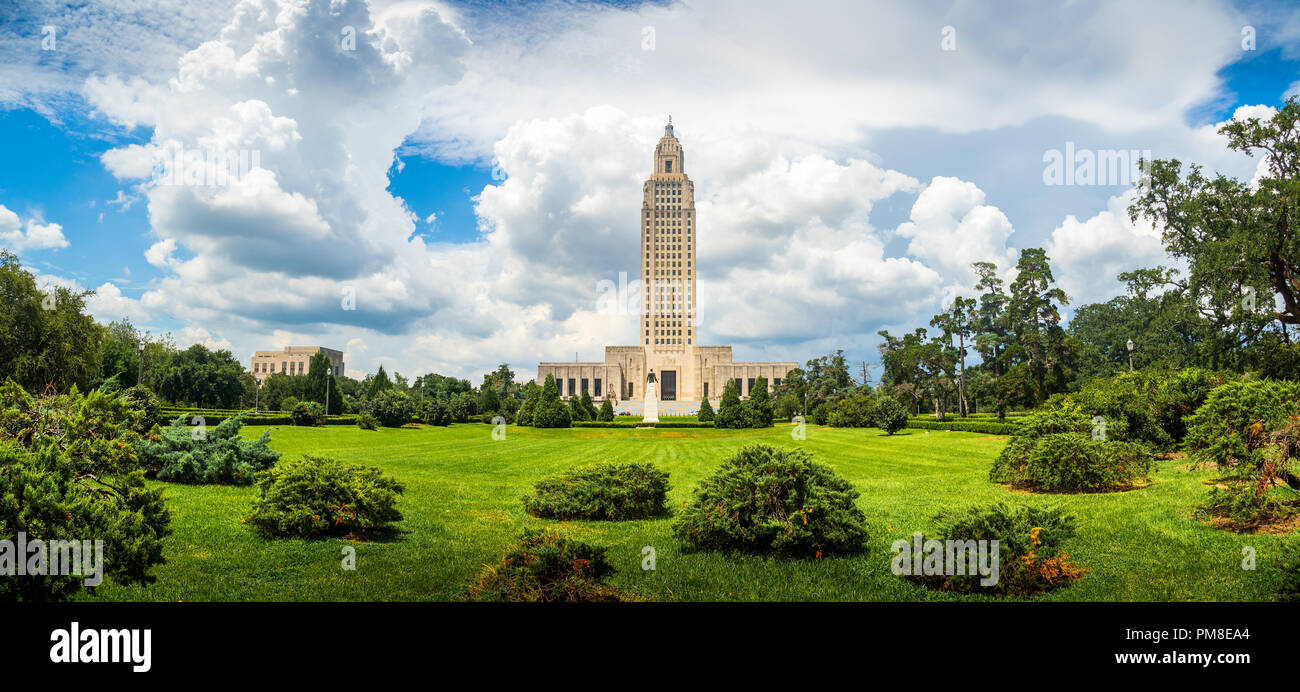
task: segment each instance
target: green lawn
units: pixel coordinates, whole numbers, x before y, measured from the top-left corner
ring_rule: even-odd
[[[908,430],[889,438],[876,430],[809,428],[806,441],[792,441],[788,424],[764,431],[571,429],[543,430],[510,427],[505,441],[492,440],[490,425],[464,425],[363,431],[353,427],[275,428],[271,445],[289,457],[310,453],[382,467],[407,485],[399,506],[405,516],[399,536],[386,542],[266,540],[240,523],[256,491],[251,488],[166,485],[174,532],[166,544],[167,564],[154,568],[158,581],[149,587],[121,587],[108,581],[95,598],[110,600],[451,600],[484,563],[496,562],[525,527],[553,524],[574,536],[609,546],[617,586],[660,600],[944,600],[958,597],[919,588],[889,573],[890,543],[917,530],[933,532],[932,516],[941,509],[1000,499],[1041,504],[1059,503],[1078,516],[1079,534],[1067,544],[1067,552],[1089,572],[1076,584],[1043,597],[1054,600],[1268,600],[1269,565],[1278,550],[1279,536],[1231,534],[1209,528],[1190,515],[1213,471],[1187,472],[1180,463],[1163,461],[1152,486],[1127,493],[1043,496],[1013,493],[987,480],[988,467],[1006,439],[981,434]],[[683,553],[671,533],[672,518],[616,523],[543,521],[524,515],[520,498],[535,480],[578,464],[604,460],[652,461],[671,475],[670,507],[680,508],[697,482],[738,446],[752,441],[805,448],[857,485],[873,534],[870,552],[851,558],[784,560],[706,553]],[[1257,548],[1259,571],[1242,570],[1242,546]],[[655,547],[657,571],[642,571],[642,546]],[[357,570],[340,569],[343,546],[356,548]],[[248,437],[260,435],[264,428],[244,429]]]

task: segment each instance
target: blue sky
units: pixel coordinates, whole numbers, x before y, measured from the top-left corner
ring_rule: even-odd
[[[398,42],[414,67],[398,70],[377,57],[364,74],[328,64],[294,63],[296,55],[259,56],[257,81],[206,53],[185,57],[208,71],[187,73],[218,98],[200,103],[174,85],[178,59],[219,35],[235,14],[234,0],[200,8],[176,4],[147,15],[123,5],[97,15],[85,6],[36,1],[12,14],[0,32],[0,202],[22,224],[58,224],[67,246],[20,248],[21,261],[49,279],[107,290],[95,313],[249,355],[255,349],[305,340],[348,350],[357,372],[388,363],[405,372],[436,370],[468,377],[504,359],[526,372],[541,358],[599,355],[600,346],[632,337],[632,320],[590,314],[595,282],[634,269],[635,207],[658,124],[673,111],[702,203],[701,271],[716,297],[701,327],[714,343],[734,343],[739,357],[808,359],[834,346],[871,361],[876,329],[917,326],[969,283],[955,258],[944,255],[944,232],[991,256],[1032,245],[1060,247],[1060,269],[1085,300],[1113,295],[1112,269],[1156,260],[1150,238],[1107,215],[1125,186],[1044,187],[1042,154],[1070,142],[1088,149],[1150,149],[1156,156],[1196,160],[1248,178],[1254,166],[1224,154],[1207,133],[1243,106],[1277,106],[1300,77],[1300,18],[1286,3],[1191,3],[1192,11],[1168,5],[1170,21],[1150,25],[1152,5],[1073,8],[1096,35],[1031,42],[1024,55],[959,47],[955,67],[932,47],[886,45],[898,35],[931,36],[945,23],[957,25],[962,46],[992,42],[1001,31],[1045,32],[1054,14],[1031,9],[1007,20],[965,5],[879,6],[878,46],[852,47],[835,37],[860,9],[851,4],[788,16],[783,2],[701,8],[669,3],[536,3],[507,7],[462,3],[447,11],[396,2],[349,3],[343,11],[285,3],[303,37],[334,34],[340,22],[371,23]],[[271,162],[266,187],[230,197],[180,198],[143,185],[124,155],[168,139],[192,145],[229,132],[230,112]],[[253,271],[229,236],[233,223],[256,237],[339,248],[359,261],[355,277],[325,276],[307,263],[278,272]],[[821,45],[826,56],[805,50],[770,64],[765,41],[786,31],[790,50]],[[842,194],[786,194],[817,175],[851,188]],[[762,321],[741,311],[746,296],[768,290],[774,318]],[[1143,22],[1144,39],[1169,58],[1125,46],[1126,24]],[[338,313],[337,296],[355,282],[367,314]],[[263,28],[242,24],[223,41],[238,55]],[[33,50],[47,21],[61,27],[64,49]],[[332,106],[339,89],[385,107]],[[865,254],[826,259],[812,238]],[[1256,51],[1235,46],[1246,21],[1256,29]],[[1116,233],[1110,246],[1083,242],[1108,232]],[[668,48],[644,46],[647,27]],[[265,101],[265,113],[231,107]],[[1055,87],[1068,97],[1034,97]],[[277,126],[298,139],[274,139]],[[375,42],[374,57],[393,49]]]

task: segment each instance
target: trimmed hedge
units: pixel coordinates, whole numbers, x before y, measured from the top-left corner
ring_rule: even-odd
[[[914,429],[921,429],[968,432],[998,435],[1012,435],[1019,429],[1019,423],[999,423],[994,421],[953,420],[941,421],[909,418],[906,427]]]
[[[185,417],[187,424],[194,416],[202,417],[206,425],[212,426],[241,414],[246,414],[243,421],[247,425],[294,425],[291,414],[276,412],[269,412],[253,414],[245,411],[233,411],[202,409],[161,409],[159,418],[163,419],[160,424],[168,422],[178,417]],[[356,425],[357,414],[338,414],[324,417],[321,425]]]
[[[710,422],[688,421],[677,421],[669,420],[656,423],[646,423],[639,421],[628,422],[622,421],[576,421],[572,423],[572,427],[579,428],[609,428],[632,429],[645,427],[666,428],[715,428],[714,424]]]

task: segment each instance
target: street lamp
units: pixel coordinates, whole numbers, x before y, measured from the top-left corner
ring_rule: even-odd
[[[1131,373],[1134,369],[1133,364],[1133,352],[1135,347],[1134,343],[1131,339],[1127,339],[1126,346],[1128,353],[1130,369]]]

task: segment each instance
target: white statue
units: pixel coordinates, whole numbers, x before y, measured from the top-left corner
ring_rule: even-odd
[[[656,377],[652,370],[648,376],[645,391],[646,393],[645,397],[643,422],[650,423],[655,423],[659,422],[658,413],[658,401]]]

